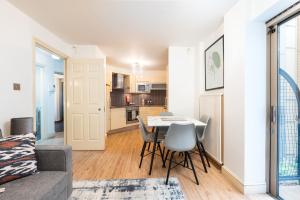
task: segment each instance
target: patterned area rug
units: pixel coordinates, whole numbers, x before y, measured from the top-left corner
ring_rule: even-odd
[[[177,178],[171,177],[169,180],[169,184],[165,186],[165,178],[159,178],[137,179],[118,179],[112,180],[90,181],[78,181],[73,182],[73,187],[72,200],[126,200],[178,200],[183,200],[184,196]]]

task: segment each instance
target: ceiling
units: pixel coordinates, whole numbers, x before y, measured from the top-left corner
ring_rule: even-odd
[[[96,44],[107,55],[108,63],[118,66],[130,67],[133,62],[138,62],[147,69],[164,69],[167,64],[167,48],[171,45],[195,45],[200,41],[206,37],[221,24],[224,14],[239,0],[133,0],[8,0],[14,5],[35,20],[67,42],[73,44]]]

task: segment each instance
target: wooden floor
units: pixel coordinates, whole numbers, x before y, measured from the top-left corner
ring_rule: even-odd
[[[153,167],[152,175],[148,177],[148,172],[150,160],[150,156],[145,157],[141,169],[138,168],[140,156],[140,151],[142,147],[142,140],[138,130],[129,131],[110,135],[107,138],[105,151],[73,151],[73,166],[74,180],[90,180],[113,179],[136,178],[159,177],[166,177],[166,169],[162,168],[162,162],[159,156],[156,157]],[[171,171],[171,176],[178,177],[186,199],[194,200],[198,199],[223,200],[229,199],[231,200],[246,199],[257,200],[273,199],[266,195],[260,195],[244,196],[228,183],[219,170],[212,166],[207,175],[203,170],[199,155],[194,154],[193,159],[200,182],[200,185],[195,185],[194,178],[192,171],[179,166]]]

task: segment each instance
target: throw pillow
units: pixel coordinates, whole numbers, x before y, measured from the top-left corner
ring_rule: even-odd
[[[0,185],[7,182],[20,178],[33,174],[37,171],[37,163],[35,155],[35,135],[32,133],[28,133],[30,134],[12,136],[0,139]]]

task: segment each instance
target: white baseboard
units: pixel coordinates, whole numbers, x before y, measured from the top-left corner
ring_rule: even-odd
[[[258,184],[244,185],[244,194],[262,194],[266,193],[267,187],[266,188],[266,183],[260,183]]]
[[[236,188],[242,193],[245,194],[259,194],[266,193],[266,183],[249,184],[245,184],[238,178],[229,170],[224,166],[222,166],[222,174],[224,174],[225,178]]]

